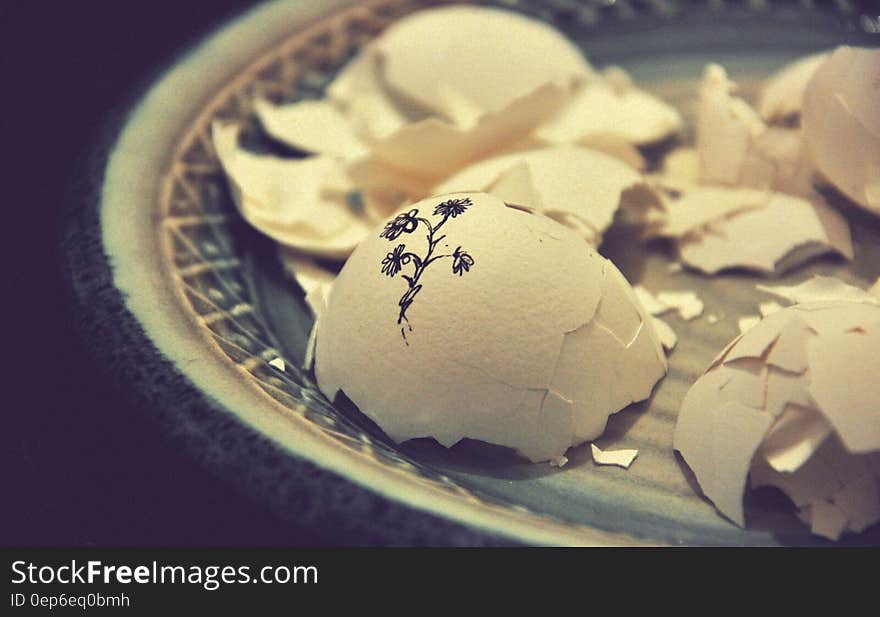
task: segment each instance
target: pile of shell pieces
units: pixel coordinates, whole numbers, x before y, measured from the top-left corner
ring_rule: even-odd
[[[680,266],[710,275],[736,268],[769,275],[781,275],[824,253],[851,260],[855,253],[847,220],[825,200],[829,192],[880,215],[880,100],[865,84],[880,80],[879,51],[845,47],[801,59],[768,79],[755,109],[735,94],[736,88],[721,65],[706,66],[698,89],[694,146],[669,147],[658,165],[647,162],[643,146],[674,143],[685,127],[680,112],[642,89],[619,67],[594,68],[576,46],[547,24],[501,9],[455,6],[419,11],[391,25],[339,72],[322,99],[293,102],[254,100],[255,115],[265,134],[302,154],[293,158],[252,152],[240,144],[241,125],[213,125],[213,143],[238,210],[251,225],[277,242],[282,261],[303,288],[316,315],[324,308],[339,267],[374,230],[418,200],[457,192],[486,192],[519,209],[550,217],[597,249],[612,224],[635,225],[645,241],[663,237],[675,247]],[[783,293],[793,306],[741,322],[750,328],[727,347],[693,386],[682,407],[674,444],[694,471],[705,495],[731,520],[743,526],[742,495],[747,485],[776,485],[788,494],[814,533],[835,539],[846,530],[857,532],[880,519],[877,454],[880,429],[869,380],[880,368],[874,349],[880,341],[880,308],[874,295],[823,278]],[[691,319],[703,310],[697,297],[652,296],[637,286],[636,293],[666,351],[675,348],[675,332],[655,315],[674,308]],[[610,464],[629,465],[635,456],[609,457]]]

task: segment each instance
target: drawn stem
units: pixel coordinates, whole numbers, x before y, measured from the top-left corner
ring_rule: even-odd
[[[446,214],[437,226],[433,226],[427,218],[417,217],[417,221],[424,223],[428,230],[427,240],[429,249],[423,258],[411,252],[404,253],[402,257],[409,257],[413,262],[414,268],[413,277],[403,276],[408,284],[409,288],[399,302],[400,310],[397,324],[409,321],[405,313],[422,287],[418,281],[428,265],[439,259],[454,256],[449,254],[433,256],[436,246],[446,237],[445,233],[435,238],[435,235],[446,222],[450,215]],[[401,329],[401,333],[406,341],[405,331]]]
[[[451,254],[445,254],[441,255],[438,255],[431,258],[425,261],[423,267],[425,268],[432,263],[440,259],[454,256]]]

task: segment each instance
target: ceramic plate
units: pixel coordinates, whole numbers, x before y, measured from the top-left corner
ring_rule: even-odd
[[[331,406],[300,367],[311,323],[301,290],[283,273],[272,242],[249,229],[235,211],[211,146],[209,127],[213,119],[253,122],[251,103],[257,94],[284,101],[319,97],[337,70],[385,26],[422,5],[408,0],[333,1],[289,0],[260,5],[219,30],[171,68],[133,109],[109,156],[93,222],[101,236],[78,257],[103,261],[91,285],[114,326],[104,329],[114,342],[114,363],[131,367],[131,388],[140,390],[150,409],[205,464],[284,516],[334,535],[341,543],[452,544],[503,543],[601,545],[772,545],[821,543],[794,516],[784,497],[770,490],[747,496],[748,529],[738,528],[716,513],[670,445],[681,398],[708,362],[737,332],[736,318],[757,312],[756,277],[740,273],[711,277],[669,272],[670,257],[659,250],[625,251],[626,239],[612,233],[601,249],[630,279],[652,289],[695,289],[719,322],[668,320],[680,337],[668,373],[650,400],[615,414],[597,445],[639,449],[639,456],[629,470],[593,465],[588,445],[572,449],[564,469],[525,463],[503,449],[466,441],[448,451],[428,440],[393,445],[355,410]],[[668,0],[600,2],[510,0],[495,3],[553,23],[579,45],[595,65],[620,64],[639,82],[689,113],[697,77],[708,60],[723,63],[750,97],[759,79],[792,58],[847,42],[870,45],[869,25],[854,11],[795,8],[792,2],[679,2]],[[844,206],[855,236],[857,261],[818,260],[784,278],[797,282],[815,273],[834,274],[863,285],[880,275],[880,224]],[[877,527],[843,542],[878,543]]]

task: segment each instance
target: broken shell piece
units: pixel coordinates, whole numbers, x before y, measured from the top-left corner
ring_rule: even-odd
[[[702,182],[734,186],[740,186],[740,172],[751,148],[751,140],[765,130],[765,126],[753,109],[742,99],[732,96],[736,84],[727,78],[726,71],[720,65],[710,64],[705,68],[699,91],[699,101],[696,132],[696,140],[700,166],[700,178]]]
[[[550,466],[560,468],[564,467],[570,460],[565,456],[561,456],[553,460],[552,458],[549,462]]]
[[[697,184],[699,180],[699,155],[696,149],[688,147],[677,147],[672,150],[663,158],[660,177],[661,180],[673,179],[672,188],[679,187],[689,188],[693,185]]]
[[[706,67],[700,89],[696,133],[697,150],[699,159],[699,179],[701,183],[774,190],[821,201],[821,197],[813,191],[812,166],[809,162],[798,130],[767,126],[753,109],[743,99],[733,96],[736,85],[729,80],[723,67],[713,64]]]
[[[613,465],[628,469],[639,453],[637,449],[603,450],[598,447],[594,444],[591,444],[591,452],[594,463],[598,465]]]
[[[344,115],[352,130],[366,142],[387,138],[410,121],[405,110],[397,104],[383,86],[380,74],[380,60],[374,48],[367,46],[351,61],[345,65],[327,89],[327,96]]]
[[[577,145],[607,154],[625,163],[637,171],[643,171],[647,165],[647,161],[637,148],[629,142],[616,135],[608,133],[591,133],[591,134],[577,141],[572,145]]]
[[[824,61],[811,78],[805,90],[801,117],[803,138],[809,158],[821,175],[851,200],[875,214],[880,214],[880,88],[876,87],[880,79],[880,49],[839,47]]]
[[[765,192],[751,189],[732,189],[724,187],[714,187],[701,186],[692,187],[679,197],[664,199],[665,211],[659,224],[645,233],[649,236],[658,236],[674,238],[681,238],[700,235],[713,223],[726,220],[743,211],[759,209],[766,203],[768,196]]]
[[[762,317],[765,317],[783,308],[781,305],[774,301],[767,301],[759,304],[759,312]]]
[[[320,263],[312,257],[282,246],[278,251],[279,258],[286,272],[291,275],[306,295],[317,287],[330,287],[339,272]]]
[[[317,326],[326,306],[326,300],[329,296],[330,290],[337,275],[337,270],[327,267],[311,257],[283,246],[278,249],[278,254],[284,268],[295,280],[305,294],[304,299],[312,314],[314,320],[307,343],[303,365],[304,370],[308,370],[312,368]]]
[[[255,228],[282,244],[308,253],[334,258],[345,258],[368,232],[371,223],[354,213],[347,203],[347,191],[351,188],[338,160],[333,157],[319,156],[302,159],[286,159],[252,153],[238,147],[239,127],[234,125],[224,126],[214,123],[212,134],[214,147],[227,178],[233,199],[242,216]]]
[[[654,316],[662,314],[667,311],[672,309],[673,307],[661,301],[653,294],[641,285],[635,285],[633,289],[641,304],[650,315]]]
[[[354,131],[346,117],[329,101],[305,101],[277,106],[267,101],[257,100],[254,104],[254,110],[263,127],[269,135],[293,147],[310,153],[331,155],[344,159],[352,159],[365,155],[368,149]]]
[[[360,244],[346,263],[333,286],[316,335],[315,369],[319,388],[331,400],[341,391],[396,441],[429,436],[448,447],[466,437],[511,447],[532,461],[559,460],[570,446],[594,439],[603,432],[609,415],[649,396],[655,383],[666,373],[666,359],[652,325],[625,279],[613,264],[588,247],[577,234],[546,217],[506,206],[499,198],[485,193],[457,193],[430,198],[408,206]]]
[[[644,145],[657,142],[676,134],[681,130],[683,123],[678,111],[655,96],[635,87],[627,74],[618,67],[613,67],[603,76],[594,78],[579,88],[570,101],[558,114],[536,131],[537,138],[548,144],[569,144],[581,142],[593,135],[611,135],[633,145]]]
[[[842,216],[826,204],[780,193],[738,189],[702,188],[692,190],[680,199],[669,201],[665,222],[655,234],[677,236],[679,253],[682,263],[709,274],[732,268],[742,268],[759,272],[780,274],[821,254],[836,253],[848,259],[853,258],[853,248],[848,224]]]
[[[358,188],[387,187],[387,183],[376,169],[387,168],[385,174],[398,178],[409,178],[418,186],[430,186],[480,159],[515,147],[528,137],[534,127],[562,105],[566,96],[563,90],[551,84],[547,84],[520,98],[514,100],[505,108],[484,114],[472,127],[458,127],[436,117],[432,117],[406,125],[383,139],[371,144],[369,155],[352,163],[348,170]]]
[[[702,314],[704,307],[703,303],[693,291],[676,292],[672,291],[661,291],[655,295],[640,285],[636,285],[633,290],[642,305],[650,315],[657,316],[672,310],[676,310],[682,319],[691,320]]]
[[[834,539],[844,530],[858,532],[880,520],[880,498],[874,490],[868,499],[852,499],[856,487],[867,483],[877,486],[880,470],[870,464],[880,447],[880,420],[874,394],[874,381],[880,365],[876,350],[880,342],[880,306],[861,302],[829,301],[795,305],[770,314],[732,343],[690,389],[684,399],[675,430],[674,444],[695,474],[703,492],[723,515],[744,527],[743,496],[749,474],[752,487],[774,485],[789,495],[814,532]],[[833,525],[828,511],[832,507],[843,513]]]
[[[326,313],[328,300],[332,291],[332,283],[326,283],[314,287],[306,293],[305,299],[312,312],[314,319],[307,343],[303,363],[303,369],[309,371],[314,367],[315,353],[317,338],[317,334],[325,313]]]
[[[577,146],[560,146],[518,152],[484,160],[468,167],[434,187],[433,192],[440,193],[459,191],[487,191],[497,195],[509,203],[529,207],[578,230],[591,245],[596,246],[600,243],[603,232],[610,226],[619,207],[625,206],[629,197],[634,201],[650,198],[650,190],[640,174],[620,161],[600,152]]]
[[[662,304],[677,311],[682,319],[687,320],[692,320],[702,315],[704,308],[704,304],[693,291],[676,292],[670,291],[662,291],[657,294],[657,300]]]
[[[830,54],[830,52],[822,52],[801,58],[785,66],[768,78],[762,90],[758,105],[758,109],[761,116],[766,122],[778,122],[800,114],[804,94],[807,84],[815,72]]]
[[[429,113],[439,115],[459,126],[469,128],[484,114],[497,113],[546,84],[552,84],[565,91],[594,74],[578,48],[557,30],[542,22],[507,10],[472,6],[452,6],[418,11],[393,23],[372,45],[381,59],[381,70],[384,83],[398,95],[420,106]]]
[[[741,334],[746,332],[756,325],[761,321],[761,316],[757,315],[740,317],[737,321],[738,330]]]
[[[792,303],[800,303],[834,301],[845,301],[875,303],[880,303],[880,299],[870,290],[866,291],[860,288],[850,285],[835,277],[816,275],[799,284],[791,286],[778,285],[774,286],[760,284],[755,287],[761,291],[785,299]]]
[[[676,333],[667,322],[657,317],[652,317],[652,322],[664,349],[667,353],[672,351],[676,347],[678,340]]]

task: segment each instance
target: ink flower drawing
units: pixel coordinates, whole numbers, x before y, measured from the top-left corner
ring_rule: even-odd
[[[401,335],[408,346],[406,331],[413,331],[407,316],[407,311],[414,301],[422,286],[419,282],[426,269],[436,261],[452,257],[452,273],[462,276],[475,264],[475,259],[459,246],[450,254],[437,254],[437,247],[442,240],[446,238],[446,234],[438,234],[448,219],[460,216],[473,204],[469,198],[454,198],[442,202],[434,208],[432,217],[441,217],[439,222],[433,223],[427,218],[419,215],[418,209],[413,209],[399,215],[385,225],[379,237],[394,241],[404,234],[411,234],[424,226],[426,234],[426,249],[424,253],[408,251],[405,244],[399,244],[381,261],[381,272],[389,277],[401,276],[407,283],[407,288],[399,301],[399,312],[397,322],[401,327]],[[413,265],[412,274],[403,274],[404,266]]]

